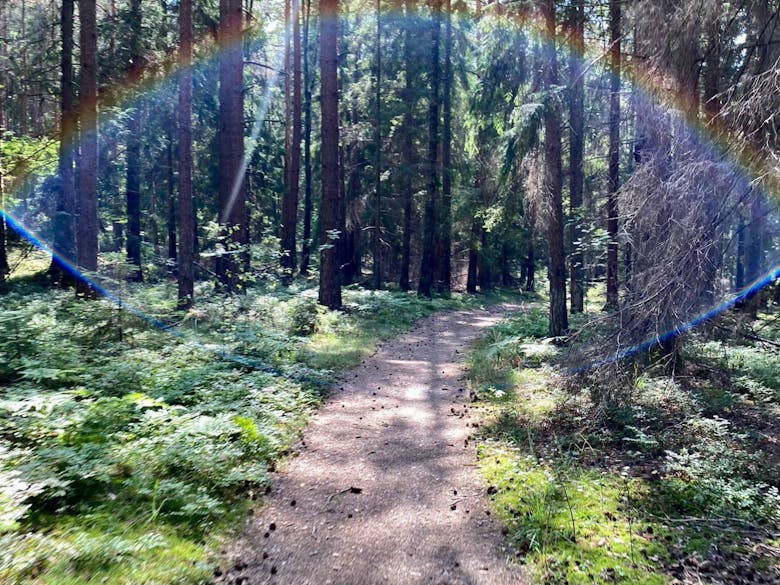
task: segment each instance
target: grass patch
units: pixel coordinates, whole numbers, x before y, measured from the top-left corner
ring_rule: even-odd
[[[534,309],[504,322],[485,335],[469,356],[469,384],[478,394],[485,421],[480,428],[480,460],[497,516],[501,518],[519,559],[528,564],[539,583],[656,583],[726,580],[730,582],[776,582],[780,577],[776,553],[780,516],[778,460],[773,446],[780,437],[777,422],[779,357],[764,344],[738,344],[692,336],[686,344],[685,367],[675,379],[658,373],[641,375],[625,393],[626,399],[605,409],[591,401],[599,393],[590,388],[575,388],[558,374],[565,356],[544,339],[546,314]]]
[[[510,450],[506,446],[486,444],[480,447],[480,457],[485,477],[489,483],[494,508],[509,531],[511,541],[519,557],[531,564],[534,574],[540,582],[573,584],[603,582],[639,583],[648,585],[665,583],[664,576],[657,571],[657,563],[667,552],[650,525],[632,516],[630,501],[645,487],[641,482],[569,465],[565,461],[536,459],[525,451]]]

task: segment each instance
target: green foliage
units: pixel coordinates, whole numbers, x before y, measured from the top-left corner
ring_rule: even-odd
[[[437,309],[477,306],[482,301],[466,297],[426,300],[404,293],[347,290],[344,313],[326,312],[316,304],[313,291],[295,284],[283,292],[250,287],[244,296],[225,297],[203,287],[198,292],[199,303],[176,328],[152,327],[149,318],[165,322],[177,318],[169,284],[124,285],[123,302],[144,308],[143,319],[107,300],[80,302],[69,293],[28,288],[3,295],[0,320],[0,581],[15,583],[163,583],[192,583],[205,581],[213,569],[207,562],[213,539],[235,523],[248,498],[267,484],[270,470],[288,451],[338,370],[358,362],[378,339],[395,334]]]
[[[750,392],[751,387],[756,388],[755,383],[780,393],[780,352],[774,351],[769,351],[765,348],[747,345],[737,346],[719,341],[705,341],[705,342],[693,344],[690,350],[692,356],[704,360],[710,364],[736,373],[740,377],[741,385]],[[778,396],[771,399],[777,400]]]
[[[148,583],[204,583],[213,573],[207,554],[208,549],[219,543],[209,538],[207,547],[182,537],[172,527],[128,521],[132,516],[132,510],[115,509],[112,514],[105,511],[83,515],[77,520],[65,520],[49,526],[46,531],[0,535],[0,580],[4,583],[41,583],[55,585],[73,585],[96,581],[116,585],[139,582]]]
[[[290,322],[288,330],[292,335],[309,336],[317,331],[319,315],[319,306],[316,299],[310,296],[302,296],[288,303],[287,313]]]
[[[58,142],[48,137],[36,138],[28,136],[17,136],[7,130],[3,130],[3,135],[0,140],[0,157],[5,174],[18,183],[22,183],[31,177],[52,175],[56,168],[58,148]],[[5,202],[9,207],[13,204],[15,199],[13,195]]]
[[[500,396],[511,390],[515,382],[515,372],[521,364],[527,367],[537,367],[557,354],[557,348],[545,341],[548,331],[548,317],[546,311],[534,306],[517,317],[509,318],[491,329],[479,341],[467,359],[472,381],[480,390]]]

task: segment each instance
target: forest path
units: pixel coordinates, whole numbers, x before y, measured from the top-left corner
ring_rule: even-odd
[[[451,585],[501,585],[527,582],[520,568],[508,562],[500,526],[489,513],[485,486],[478,475],[474,443],[468,440],[471,430],[469,395],[462,380],[464,350],[487,328],[499,322],[508,313],[521,309],[519,305],[504,304],[481,310],[443,312],[421,320],[413,330],[381,345],[377,352],[345,376],[321,409],[312,417],[297,453],[276,476],[262,511],[250,520],[240,539],[227,552],[228,569],[217,581],[235,584],[346,585],[424,584]]]

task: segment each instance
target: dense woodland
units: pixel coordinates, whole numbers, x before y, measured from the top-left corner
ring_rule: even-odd
[[[461,288],[473,292],[503,285],[535,289],[537,264],[548,268],[552,336],[566,333],[568,313],[579,313],[591,282],[606,282],[608,308],[620,309],[633,324],[644,313],[659,313],[655,323],[636,322],[637,336],[661,335],[682,325],[717,298],[770,278],[777,255],[774,187],[776,163],[777,16],[772,2],[718,3],[455,3],[323,3],[201,3],[194,8],[169,2],[55,3],[26,1],[4,4],[3,109],[6,206],[17,222],[55,252],[49,275],[52,282],[78,282],[81,295],[92,289],[83,271],[98,275],[100,252],[125,252],[132,281],[177,276],[182,307],[195,303],[192,281],[211,280],[228,292],[240,292],[261,272],[257,257],[276,251],[279,276],[289,279],[319,271],[321,304],[338,309],[340,287],[354,283],[413,289],[425,296]]]
[[[206,556],[188,550],[226,527],[218,521],[248,487],[263,485],[267,466],[287,450],[306,413],[317,403],[332,372],[351,365],[374,340],[397,332],[430,310],[495,301],[494,291],[513,291],[536,305],[479,346],[471,359],[473,384],[503,395],[510,386],[531,402],[528,368],[544,372],[569,396],[587,392],[593,428],[564,408],[553,415],[490,403],[501,440],[539,434],[537,449],[562,449],[585,466],[576,440],[561,447],[557,434],[636,449],[612,458],[641,475],[655,466],[672,478],[750,435],[752,450],[728,471],[743,482],[698,495],[682,490],[676,496],[699,503],[657,513],[758,522],[746,537],[770,552],[725,561],[733,583],[753,572],[774,583],[778,558],[777,433],[780,261],[780,5],[777,0],[472,0],[0,0],[0,391],[6,423],[0,423],[0,474],[28,487],[0,493],[0,544],[17,553],[0,557],[0,577],[21,583],[45,573],[39,560],[20,565],[20,557],[41,558],[67,530],[52,514],[93,515],[83,541],[118,537],[101,511],[117,493],[127,512],[140,501],[149,504],[161,538],[175,539],[186,568],[169,582],[201,579]],[[224,444],[209,446],[234,473],[216,474],[197,461],[195,415],[232,429],[251,447]],[[715,380],[735,396],[748,393],[765,411],[729,419],[737,404],[684,402],[685,380]],[[539,539],[509,515],[515,543],[548,582],[581,582],[549,559],[562,551],[539,547]],[[142,471],[143,454],[107,455],[131,428],[187,450],[188,474],[178,471],[172,454],[145,444],[154,463]],[[697,460],[670,430],[688,406],[707,428],[722,443]],[[644,376],[662,376],[666,400],[654,395],[664,416],[631,410],[643,387],[662,388]],[[648,547],[642,563],[654,558],[679,580],[675,554],[711,558],[714,553],[681,546],[671,556]],[[282,397],[257,407],[238,387],[245,372],[250,387],[280,386]],[[174,439],[159,418],[136,419],[127,404],[180,416]],[[79,555],[56,566],[50,582],[81,571]],[[599,581],[665,582],[613,570]],[[67,404],[74,419],[52,436],[45,434]],[[140,554],[81,545],[83,557]],[[40,393],[57,391],[64,401],[35,410]],[[503,481],[499,464],[485,471],[496,486]],[[740,363],[727,356],[728,343],[740,343]],[[123,362],[150,372],[117,371]],[[87,476],[75,470],[85,461],[94,466]],[[111,440],[93,439],[102,424]],[[499,425],[512,412],[517,428]],[[144,554],[160,563],[153,542]],[[736,502],[727,510],[703,502]],[[677,468],[662,458],[676,452]]]

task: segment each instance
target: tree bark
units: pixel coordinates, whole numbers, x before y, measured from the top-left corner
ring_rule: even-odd
[[[568,329],[563,223],[560,111],[556,101],[551,94],[556,88],[558,81],[556,46],[556,17],[554,0],[543,0],[542,7],[545,23],[544,72],[545,87],[548,93],[548,112],[545,118],[545,186],[550,202],[550,213],[548,229],[550,306],[549,315],[549,333],[552,338],[564,335]]]
[[[49,276],[53,282],[64,287],[75,285],[75,280],[67,263],[72,263],[76,256],[75,227],[76,214],[75,181],[73,162],[73,148],[76,137],[76,113],[74,95],[73,48],[74,14],[74,0],[62,0],[61,9],[61,35],[62,49],[60,66],[61,74],[61,93],[60,100],[61,114],[59,159],[58,163],[59,185],[56,214],[54,219],[53,250],[52,260],[49,270]],[[2,261],[0,257],[0,273],[2,270]]]
[[[140,182],[141,144],[141,108],[138,104],[129,114],[126,153],[127,166],[126,173],[127,227],[126,252],[128,261],[136,267],[129,276],[130,280],[138,282],[143,281],[141,266],[141,205]],[[141,36],[142,19],[141,0],[130,0],[130,62],[128,78],[132,86],[140,82],[142,71]]]
[[[584,179],[583,161],[584,143],[584,28],[585,21],[584,0],[575,0],[572,10],[572,49],[569,62],[571,96],[570,101],[570,211],[571,217],[570,237],[572,249],[569,265],[570,277],[570,299],[571,313],[581,313],[584,309],[584,286],[583,269],[584,261],[582,249],[583,232],[582,225],[582,214]]]
[[[286,136],[286,182],[287,190],[283,199],[282,220],[282,251],[281,264],[290,277],[295,273],[297,261],[296,242],[297,216],[298,211],[301,146],[301,50],[299,10],[297,10],[297,0],[287,0],[286,6],[287,16],[287,32],[285,66]]]
[[[26,76],[22,76],[19,80],[19,95],[18,99],[19,109],[19,123],[18,127],[20,135],[25,135],[28,129],[27,110],[27,100],[29,89]],[[27,19],[26,12],[26,0],[20,0],[20,30],[21,38],[25,40],[22,44],[20,59],[22,71],[28,72],[27,46],[27,30],[26,23]]]
[[[535,292],[535,270],[536,266],[535,251],[535,247],[533,239],[533,232],[529,236],[529,242],[527,255],[525,261],[525,267],[526,279],[524,289],[527,292]]]
[[[470,229],[469,249],[466,287],[467,293],[476,294],[478,285],[478,281],[480,250],[480,239],[482,227],[482,219],[473,213]],[[484,198],[482,191],[483,180],[481,165],[477,164],[475,171],[474,185],[475,199],[482,202]]]
[[[368,162],[364,158],[364,152],[354,132],[348,144],[342,144],[340,148],[340,190],[339,223],[340,237],[338,241],[341,285],[346,285],[359,281],[362,273],[361,266],[361,238],[362,234],[360,209],[361,203],[361,170],[366,167]],[[361,119],[360,115],[359,92],[353,90],[350,108],[344,108],[344,123],[351,129],[358,128]],[[340,37],[343,41],[339,48],[339,66],[343,71],[350,49],[345,39],[351,35],[345,33],[344,28],[346,24],[343,20],[340,24]],[[361,69],[355,66],[352,76],[352,87],[358,87],[361,82]],[[356,62],[360,62],[362,58],[360,43],[355,43],[353,50]],[[344,94],[345,76],[339,78],[339,93]],[[355,26],[360,26],[356,21]]]
[[[609,0],[610,25],[609,71],[610,79],[609,146],[607,211],[607,230],[608,234],[607,259],[606,309],[615,309],[618,305],[618,255],[619,251],[618,234],[618,202],[619,174],[620,134],[621,41],[621,7],[618,0]]]
[[[167,162],[166,166],[167,178],[167,218],[166,222],[167,240],[167,257],[171,274],[177,274],[177,269],[176,264],[178,256],[177,243],[177,223],[176,219],[177,215],[177,209],[175,175],[175,156],[174,152],[175,142],[175,137],[177,130],[177,115],[175,112],[170,121],[166,151],[167,151]]]
[[[217,257],[216,270],[221,286],[228,292],[244,292],[243,273],[247,270],[249,261],[246,203],[246,184],[243,170],[244,150],[243,73],[243,20],[241,0],[220,0],[220,25],[219,34],[220,56],[220,85],[219,89],[220,107],[219,147],[219,202],[221,234],[225,253]]]
[[[295,218],[293,222],[292,239],[290,248],[292,261],[291,269],[294,271],[296,267],[296,236],[299,190],[299,184],[301,161],[302,122],[302,76],[300,16],[299,0],[294,0],[293,4],[299,8],[294,11],[293,30],[293,116],[290,187],[294,194],[290,196],[294,203]]]
[[[500,265],[501,277],[501,287],[511,287],[512,280],[509,259],[509,248],[508,239],[506,239],[507,234],[506,233],[501,245]]]
[[[413,204],[413,178],[414,161],[413,138],[414,126],[413,111],[416,100],[416,92],[413,85],[415,79],[412,47],[415,31],[413,16],[414,12],[414,0],[405,0],[404,5],[405,18],[404,23],[404,38],[403,55],[405,82],[404,89],[404,104],[402,150],[401,154],[402,164],[400,181],[403,204],[403,232],[401,268],[399,282],[400,289],[406,291],[410,290],[411,235]]]
[[[493,283],[492,264],[488,256],[490,247],[489,236],[488,231],[481,222],[478,226],[478,232],[480,239],[480,250],[477,256],[477,280],[480,292],[485,293],[493,288]]]
[[[424,220],[423,246],[419,281],[418,286],[418,294],[430,298],[434,279],[437,223],[438,193],[439,184],[438,179],[439,117],[440,69],[440,36],[441,0],[433,0],[432,5],[431,44],[431,69],[430,76],[431,90],[429,102],[428,121],[429,130],[427,170],[428,179]]]
[[[376,0],[377,19],[376,23],[375,60],[376,73],[375,80],[375,138],[374,184],[373,227],[372,252],[373,260],[372,275],[373,289],[380,290],[382,281],[381,266],[381,172],[382,162],[381,99],[381,82],[382,70],[381,53],[382,25],[380,0]]]
[[[340,225],[339,216],[339,150],[338,83],[338,47],[337,49],[339,0],[320,0],[320,50],[321,72],[321,138],[322,160],[321,180],[322,184],[321,225],[321,237],[319,303],[332,309],[340,309],[342,305],[339,266],[338,241]]]
[[[745,266],[744,262],[745,252],[746,229],[747,227],[744,220],[740,217],[738,226],[735,274],[735,290],[740,293],[745,286]]]
[[[312,113],[311,103],[312,99],[310,67],[309,56],[310,51],[309,40],[311,0],[304,0],[305,10],[305,16],[303,32],[303,74],[304,96],[304,196],[303,223],[303,237],[301,255],[300,274],[308,276],[309,270],[311,241],[312,203],[312,170],[311,147]]]
[[[478,244],[480,232],[480,222],[476,219],[472,219],[470,245],[468,259],[467,276],[466,291],[470,294],[476,294],[478,282],[478,271],[479,255]],[[478,180],[477,185],[478,188]]]
[[[765,269],[765,253],[768,228],[767,223],[767,209],[762,202],[760,193],[753,190],[750,195],[747,205],[749,220],[745,236],[744,252],[745,256],[744,271],[745,285],[749,287],[757,285],[762,276]],[[752,316],[756,317],[762,301],[762,291],[757,289],[750,292],[744,304]]]
[[[718,16],[710,22],[707,31],[707,42],[706,65],[704,75],[704,84],[703,107],[705,115],[708,120],[714,120],[720,112],[721,107],[719,98],[720,88],[721,43],[720,34],[720,14],[718,11]]]
[[[193,38],[192,23],[192,0],[180,0],[179,15],[179,64],[180,68],[178,106],[179,143],[178,147],[179,165],[178,188],[178,222],[179,226],[177,275],[178,285],[178,307],[185,310],[190,308],[194,301],[194,262],[195,258],[193,193],[192,172],[192,94],[193,90],[192,71]]]
[[[445,44],[443,90],[442,169],[442,205],[440,221],[441,239],[440,279],[437,285],[439,292],[449,293],[451,288],[452,208],[452,172],[451,159],[452,137],[452,55],[453,33],[451,0],[445,0]]]
[[[98,168],[98,101],[96,0],[79,0],[80,30],[80,96],[79,103],[81,115],[79,174],[78,254],[78,264],[81,272],[96,272],[98,267],[98,195],[97,190]],[[82,296],[93,297],[97,293],[90,283],[88,275],[82,274],[77,286],[77,293]]]
[[[283,72],[284,102],[284,192],[281,203],[282,211],[281,219],[282,223],[280,233],[282,252],[285,253],[285,240],[287,236],[285,224],[285,213],[289,204],[290,186],[289,182],[292,134],[292,59],[291,0],[284,0],[284,59]],[[283,258],[281,262],[283,268],[290,261]]]

